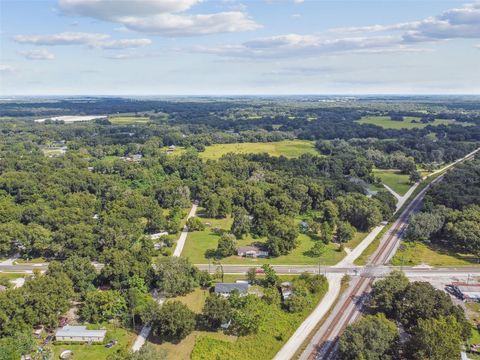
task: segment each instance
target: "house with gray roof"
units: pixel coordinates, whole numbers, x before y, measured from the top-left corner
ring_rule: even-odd
[[[105,338],[107,330],[103,329],[99,330],[87,330],[86,326],[75,326],[67,325],[62,328],[57,329],[55,336],[57,341],[78,342],[103,342]]]
[[[215,286],[214,292],[223,296],[226,297],[230,296],[230,295],[235,289],[239,292],[241,296],[244,296],[248,294],[249,284],[247,283],[216,283]]]

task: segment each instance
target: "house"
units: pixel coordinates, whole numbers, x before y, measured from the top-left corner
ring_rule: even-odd
[[[175,145],[172,145],[168,147],[167,152],[168,153],[173,153],[175,151],[176,147]]]
[[[235,289],[239,292],[241,296],[243,296],[247,295],[249,287],[249,285],[245,283],[216,283],[215,286],[214,292],[223,296],[226,297],[230,296],[230,295]]]
[[[107,330],[87,330],[85,326],[73,326],[67,325],[57,330],[55,336],[57,341],[78,342],[103,342],[105,338]]]
[[[282,282],[280,286],[280,289],[282,298],[284,301],[288,299],[293,294],[293,290],[292,285],[290,282]]]
[[[158,233],[148,235],[151,240],[157,240],[164,236],[168,236],[168,232],[160,232]],[[164,241],[159,241],[154,243],[154,248],[155,250],[159,250],[167,245],[166,244]]]
[[[159,239],[160,237],[168,235],[168,232],[164,232],[166,231],[162,232],[151,234],[149,236],[150,239],[155,240]]]
[[[243,247],[239,247],[237,250],[237,254],[238,256],[254,258],[261,257],[268,257],[270,253],[266,250],[257,246],[245,246]]]

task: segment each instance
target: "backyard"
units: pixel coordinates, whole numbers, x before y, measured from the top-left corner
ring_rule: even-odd
[[[300,233],[298,239],[299,242],[297,247],[287,255],[271,258],[247,258],[236,256],[237,255],[221,259],[222,264],[248,264],[257,265],[266,263],[273,264],[289,264],[293,265],[308,264],[334,265],[338,262],[346,255],[346,251],[338,251],[338,244],[332,243],[326,245],[324,254],[320,258],[309,253],[316,241],[306,234]],[[196,231],[189,233],[182,256],[190,259],[193,264],[205,264],[210,262],[207,256],[209,250],[216,250],[220,235],[213,230],[216,228],[228,231],[232,222],[232,218],[228,217],[224,219],[218,219],[202,218],[202,222],[211,224],[202,231]],[[345,248],[353,248],[360,243],[367,233],[357,232],[353,239],[345,244]],[[254,239],[250,236],[237,241],[238,246],[246,246],[255,243],[263,243],[267,240],[264,238]],[[300,223],[299,218],[295,222]]]

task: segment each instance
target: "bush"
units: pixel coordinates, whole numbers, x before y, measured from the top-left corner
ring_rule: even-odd
[[[205,226],[202,221],[199,217],[192,217],[188,219],[186,225],[188,227],[188,231],[203,231],[205,228]]]

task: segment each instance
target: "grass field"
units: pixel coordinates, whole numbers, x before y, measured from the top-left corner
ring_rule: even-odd
[[[437,126],[440,125],[449,125],[453,124],[465,126],[469,126],[472,124],[457,121],[449,119],[436,119],[432,122],[427,124],[420,123],[420,118],[416,117],[404,117],[404,121],[392,121],[389,116],[367,116],[357,121],[361,124],[370,124],[380,126],[387,129],[406,129],[423,128],[429,125]],[[414,123],[413,121],[418,121],[418,123]]]
[[[222,332],[212,332],[196,330],[177,344],[166,342],[161,343],[158,338],[152,336],[148,339],[154,346],[158,353],[165,352],[168,360],[186,360],[191,358],[191,353],[194,347],[196,340],[199,336],[205,336],[224,341],[229,341],[234,342],[238,337],[226,335]],[[189,307],[195,313],[200,314],[204,305],[206,299],[208,295],[208,290],[201,289],[197,288],[192,292],[184,296],[181,296],[171,299],[180,301]],[[244,276],[237,276],[234,278],[244,278]],[[225,279],[225,281],[234,281],[234,279],[229,280]]]
[[[436,247],[427,245],[427,244],[419,242],[403,242],[390,263],[397,266],[403,265],[410,266],[425,264],[432,266],[465,266],[478,264],[477,258],[471,255],[460,254],[452,252]]]
[[[98,329],[102,327],[107,328],[106,342],[114,339],[118,341],[118,344],[109,349],[103,344],[66,344],[64,345],[59,343],[51,345],[54,353],[54,359],[59,359],[60,354],[65,350],[69,350],[73,351],[73,355],[72,359],[91,360],[103,360],[114,354],[122,349],[129,349],[133,343],[136,337],[136,333],[117,326],[117,328],[111,324],[103,324],[101,325],[89,326],[90,329]]]
[[[126,116],[109,116],[109,121],[113,124],[125,125],[132,124],[136,124],[147,123],[151,120],[147,117]]]
[[[206,159],[219,159],[221,156],[230,152],[239,154],[254,153],[267,153],[273,156],[284,156],[290,158],[298,157],[305,153],[316,155],[320,155],[315,148],[314,143],[315,142],[303,140],[285,140],[285,141],[262,143],[245,143],[223,144],[217,144],[206,147],[204,152],[200,153],[200,157]]]
[[[338,251],[338,245],[332,243],[326,246],[326,251],[320,258],[309,255],[309,251],[316,242],[307,235],[301,233],[298,238],[299,244],[290,254],[273,258],[265,258],[261,259],[245,258],[237,256],[231,256],[221,260],[222,264],[250,264],[255,265],[267,263],[272,264],[290,264],[294,265],[305,264],[318,264],[320,259],[320,265],[333,265],[340,261],[347,253]],[[213,232],[213,228],[218,228],[226,230],[230,228],[232,222],[232,218],[220,219],[201,218],[205,222],[211,223],[211,227],[207,227],[204,231],[198,231],[189,233],[184,249],[182,253],[182,257],[188,257],[193,264],[205,264],[209,262],[206,256],[207,251],[216,249],[220,236]],[[355,237],[349,242],[344,245],[348,248],[354,248],[366,235],[366,233],[357,233]],[[238,246],[245,246],[256,242],[263,243],[267,239],[254,239],[250,237],[238,241]]]
[[[0,285],[3,285],[9,287],[13,287],[14,285],[11,281],[16,279],[19,278],[25,278],[26,276],[30,276],[30,275],[23,273],[8,273],[0,272]]]
[[[401,174],[399,170],[374,169],[373,171],[374,175],[381,179],[381,181],[387,185],[391,188],[398,194],[402,196],[406,193],[411,186],[409,182],[409,175]]]
[[[272,305],[268,305],[262,302],[260,312],[262,315],[260,327],[258,333],[240,337],[235,342],[227,341],[212,337],[208,335],[198,337],[194,346],[191,358],[195,360],[226,359],[237,359],[248,360],[271,359],[280,349],[305,318],[309,315],[325,293],[320,293],[310,297],[310,300],[302,312],[296,313],[290,313],[283,311],[280,307]]]

